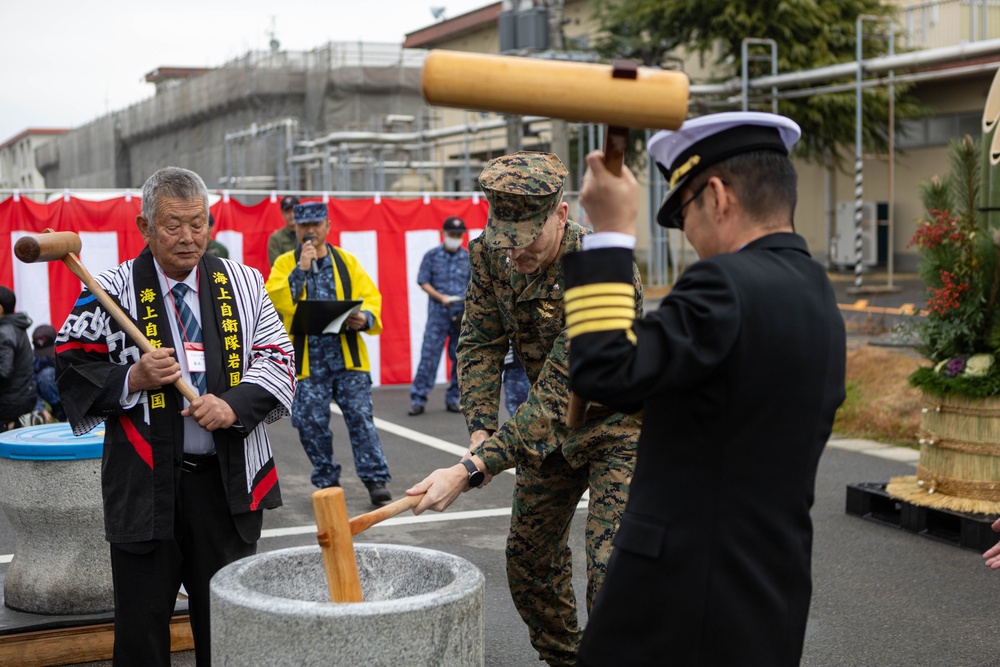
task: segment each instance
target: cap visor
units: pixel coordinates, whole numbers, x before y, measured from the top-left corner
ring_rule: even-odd
[[[499,221],[491,215],[482,235],[486,244],[494,248],[523,248],[534,242],[541,233],[543,225],[527,220],[523,220],[516,222]],[[516,226],[531,227],[531,231],[511,229]]]
[[[662,201],[656,217],[657,222],[661,227],[676,229],[681,228],[673,223],[673,217],[675,213],[680,207],[682,202],[680,196],[681,191],[690,179],[691,175],[685,175],[670,192],[669,191]]]

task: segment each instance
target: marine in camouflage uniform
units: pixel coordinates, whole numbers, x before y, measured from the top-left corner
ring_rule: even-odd
[[[469,243],[471,275],[458,351],[462,409],[473,437],[470,454],[480,458],[491,475],[516,466],[511,525],[506,548],[508,580],[513,600],[527,626],[532,644],[549,665],[573,665],[581,634],[572,582],[572,558],[567,542],[572,517],[585,490],[590,492],[586,529],[588,583],[586,598],[588,610],[604,577],[611,546],[627,497],[634,464],[639,425],[635,419],[600,405],[590,405],[585,426],[571,431],[566,423],[569,398],[567,334],[563,304],[563,256],[580,249],[585,228],[567,219],[568,206],[561,201],[566,169],[554,154],[521,152],[491,160],[479,179],[490,206],[490,217],[483,235]],[[531,383],[528,397],[511,418],[498,427],[498,408],[504,359],[511,344]],[[552,263],[532,268],[529,254],[549,237],[559,244]],[[637,268],[633,264],[636,318],[642,314],[642,288]],[[476,445],[478,431],[490,436]]]
[[[294,196],[285,196],[280,203],[281,214],[286,226],[276,230],[269,236],[267,244],[269,264],[273,266],[278,257],[283,254],[295,250],[298,244],[294,223],[294,207],[300,203],[299,199]]]

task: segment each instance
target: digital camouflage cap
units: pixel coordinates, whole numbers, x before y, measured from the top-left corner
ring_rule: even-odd
[[[483,237],[490,246],[503,248],[524,247],[531,244],[539,235],[549,214],[561,198],[567,170],[561,160],[555,154],[524,151],[499,157],[488,162],[479,178],[480,185],[489,203],[489,218]]]

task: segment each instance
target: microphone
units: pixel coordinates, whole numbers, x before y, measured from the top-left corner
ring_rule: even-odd
[[[315,275],[318,271],[315,258],[311,263],[310,270]],[[311,234],[306,234],[303,238],[303,245],[306,241],[311,243],[313,239]]]

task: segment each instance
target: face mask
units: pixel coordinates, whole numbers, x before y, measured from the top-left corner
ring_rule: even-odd
[[[451,251],[455,251],[461,246],[462,240],[461,238],[445,237],[444,242],[444,246],[446,250]]]

